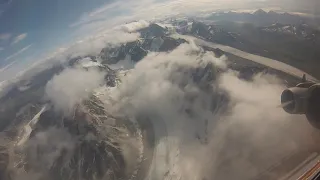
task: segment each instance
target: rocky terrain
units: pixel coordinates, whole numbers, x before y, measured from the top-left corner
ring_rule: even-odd
[[[61,64],[56,64],[27,79],[23,78],[9,86],[6,93],[1,99],[1,126],[2,142],[0,161],[1,180],[14,180],[24,176],[33,179],[89,179],[129,179],[142,176],[134,167],[139,165],[140,152],[132,152],[131,158],[137,158],[136,164],[126,164],[122,150],[123,146],[129,137],[142,141],[136,125],[122,117],[115,117],[110,114],[96,95],[92,94],[89,99],[77,104],[70,116],[57,112],[52,103],[44,98],[46,84],[56,75],[60,74],[63,70],[68,68],[79,67],[85,70],[96,69],[101,72],[105,73],[104,86],[109,87],[115,87],[119,81],[117,70],[113,70],[109,66],[123,60],[138,62],[150,52],[169,52],[187,41],[180,39],[174,39],[169,36],[168,30],[156,24],[152,24],[148,27],[140,30],[141,36],[139,40],[115,46],[109,44],[96,56],[81,56],[73,57]],[[46,158],[49,154],[50,159]]]
[[[315,65],[319,62],[320,56],[318,49],[320,46],[320,42],[319,19],[294,15],[287,13],[279,13],[272,11],[266,12],[260,9],[253,13],[228,12],[214,13],[208,17],[204,18],[197,18],[180,20],[170,19],[169,21],[176,26],[177,32],[194,36],[199,37],[212,42],[229,46],[239,49],[243,51],[275,59],[294,66],[312,74],[314,76],[319,78],[320,75]]]
[[[168,29],[162,27],[156,24],[152,24],[147,28],[141,29],[138,31],[141,35],[139,40],[120,45],[119,47],[105,47],[101,52],[99,56],[102,60],[102,64],[115,64],[121,60],[126,59],[135,62],[137,62],[144,58],[149,52],[167,52],[171,51],[183,43],[186,43],[187,41],[183,39],[175,39],[169,36]]]
[[[128,163],[123,147],[130,137],[138,142],[148,144],[149,148],[153,148],[152,126],[149,121],[150,116],[140,117],[138,122],[132,121],[127,117],[111,114],[97,94],[91,93],[89,97],[76,104],[69,115],[56,111],[53,102],[45,98],[45,88],[48,82],[56,75],[69,68],[80,68],[85,71],[93,69],[104,73],[104,82],[100,85],[106,89],[116,87],[121,81],[122,68],[111,68],[124,61],[134,64],[146,57],[151,53],[168,53],[185,43],[191,43],[184,39],[172,37],[172,32],[169,28],[156,23],[151,23],[148,27],[137,30],[141,37],[134,41],[116,45],[107,43],[97,56],[90,55],[71,57],[65,62],[59,64],[55,64],[33,76],[14,82],[0,99],[0,126],[1,134],[0,161],[0,179],[6,180],[35,179],[44,180],[53,179],[70,180],[85,179],[89,180],[106,179],[140,179],[144,176],[151,162],[153,152],[137,142],[142,149],[135,149],[131,152],[134,163]],[[290,62],[298,67],[303,68],[317,76],[319,72],[313,66],[303,66],[304,62],[313,63],[319,62],[315,59],[320,57],[316,47],[319,42],[319,36],[318,31],[303,23],[301,19],[288,14],[279,14],[275,12],[266,12],[259,10],[252,14],[239,14],[231,12],[227,13],[214,14],[205,20],[186,19],[182,20],[171,19],[170,22],[175,32],[204,39],[211,42],[218,43],[238,48],[250,52],[272,57],[276,57],[285,62]],[[210,111],[215,112],[218,108],[225,112],[229,102],[229,96],[225,91],[218,95],[210,91],[214,88],[214,83],[225,69],[217,68],[211,63],[207,63],[204,67],[181,68],[170,75],[172,83],[178,83],[180,90],[186,90],[190,82],[199,89],[201,95],[210,95],[210,107]],[[202,46],[200,51],[195,51],[200,58],[207,52],[213,52],[216,57],[228,56],[229,61],[228,68],[238,71],[240,79],[250,82],[255,74],[266,73],[275,75],[281,78],[287,86],[295,84],[300,80],[288,75],[224,52],[220,50]],[[194,136],[204,145],[208,144],[207,130],[203,132],[197,132]],[[198,115],[190,106],[180,110],[188,117],[192,118]],[[188,91],[186,95],[186,102],[193,103],[197,95]],[[248,19],[248,23],[239,24],[233,21],[242,21]],[[262,17],[264,24],[248,24],[261,22]],[[208,120],[204,120],[204,126],[208,126]],[[178,79],[183,75],[192,79],[184,78]],[[265,15],[272,18],[264,18]],[[141,135],[143,129],[145,134]]]

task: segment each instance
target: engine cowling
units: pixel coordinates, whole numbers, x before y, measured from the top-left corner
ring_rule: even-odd
[[[305,114],[306,112],[306,101],[308,90],[308,88],[296,87],[292,87],[294,88],[291,88],[284,90],[281,96],[281,103],[283,108],[287,113],[292,114]]]
[[[306,104],[307,106],[306,113],[305,113],[307,118],[310,123],[310,124],[319,129],[320,129],[320,84],[318,84],[311,86],[308,90],[308,98],[305,100],[307,101]]]
[[[294,114],[305,114],[310,124],[316,128],[320,129],[320,84],[310,83],[302,83],[300,84],[299,84],[295,87],[284,90],[281,96],[281,103],[283,108],[287,113]]]

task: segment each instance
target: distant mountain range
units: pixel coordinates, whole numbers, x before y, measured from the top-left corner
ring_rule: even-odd
[[[319,41],[320,41],[320,31],[317,29],[313,28],[309,25],[304,23],[302,24],[293,25],[289,24],[284,24],[276,23],[269,26],[263,27],[261,27],[262,32],[263,31],[273,33],[278,33],[286,35],[291,35],[296,37],[299,38],[316,42]]]
[[[209,18],[189,19],[174,19],[169,21],[175,25],[178,33],[194,36],[216,43],[226,45],[251,53],[279,60],[294,66],[312,74],[316,77],[320,77],[320,74],[317,67],[320,57],[320,53],[319,49],[320,45],[320,31],[315,25],[313,20],[309,18],[287,13],[278,13],[273,11],[267,12],[258,9],[255,13],[239,13],[235,12],[219,13],[213,13]]]
[[[315,25],[320,25],[320,19],[313,18],[309,17],[306,17],[288,13],[280,13],[273,11],[271,11],[267,12],[261,9],[258,10],[252,13],[247,13],[231,12],[233,11],[216,13],[211,14],[208,18],[205,19],[211,20],[222,21],[220,20],[229,21],[235,21],[247,23],[252,23],[258,26],[265,26],[276,23],[285,24],[297,25],[305,23]]]

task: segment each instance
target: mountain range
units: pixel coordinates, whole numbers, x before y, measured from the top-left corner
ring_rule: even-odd
[[[285,24],[297,25],[305,23],[310,25],[319,26],[320,24],[320,19],[292,14],[288,13],[282,13],[274,11],[271,11],[267,12],[261,9],[258,10],[252,13],[242,12],[235,12],[231,11],[227,12],[220,12],[211,14],[210,16],[205,19],[219,21],[231,21],[229,20],[246,23],[251,23],[255,24],[259,26],[264,26],[276,23]]]
[[[278,60],[294,66],[305,71],[310,73],[314,76],[320,78],[320,74],[316,65],[319,61],[320,57],[319,46],[320,48],[320,31],[314,23],[316,20],[287,13],[277,13],[273,11],[267,12],[259,10],[254,13],[241,13],[237,12],[219,13],[214,13],[210,16],[206,18],[191,19],[183,20],[171,20],[176,26],[177,32],[184,34],[198,37],[208,41],[233,47],[241,50],[247,52]]]
[[[2,138],[2,144],[0,148],[0,179],[7,180],[12,180],[17,173],[42,171],[40,179],[56,179],[67,180],[86,179],[91,180],[107,178],[113,180],[134,177],[140,172],[134,169],[131,173],[125,171],[128,167],[124,160],[124,156],[120,149],[119,139],[114,138],[135,137],[139,132],[135,124],[124,117],[113,116],[104,108],[103,103],[95,94],[91,94],[89,98],[78,103],[73,110],[72,116],[67,116],[56,111],[52,101],[43,99],[45,92],[45,86],[53,77],[68,68],[79,67],[86,71],[94,68],[101,72],[105,73],[103,85],[107,88],[115,87],[119,81],[119,74],[121,70],[111,68],[111,66],[118,63],[122,60],[127,60],[135,64],[151,53],[170,52],[182,44],[189,42],[181,38],[174,38],[169,28],[156,23],[152,23],[147,27],[136,31],[141,34],[138,40],[117,45],[106,44],[97,56],[89,55],[71,57],[64,63],[51,66],[28,79],[22,79],[12,84],[4,96],[0,97],[0,126]],[[301,66],[301,59],[309,58],[305,61],[315,61],[320,55],[317,51],[318,33],[313,27],[306,24],[303,18],[288,14],[280,14],[272,11],[268,12],[259,10],[254,13],[215,13],[204,20],[191,18],[182,20],[174,19],[169,20],[175,32],[238,48],[247,51],[267,56],[278,57],[282,60]],[[240,78],[250,81],[255,73],[266,72],[284,77],[288,80],[296,83],[296,79],[282,74],[269,68],[250,62],[217,49],[202,47],[204,52],[209,51],[214,53],[216,57],[227,55],[231,63],[229,67],[238,71]],[[211,63],[202,68],[188,69],[187,74],[191,76],[193,83],[198,85],[203,92],[210,91],[212,83],[222,70],[213,68]],[[36,139],[23,149],[16,149],[16,144],[23,144],[31,139]],[[48,164],[45,154],[51,154],[53,158]],[[67,143],[61,144],[65,140],[72,140],[72,149]],[[189,109],[184,109],[191,117],[194,113]],[[50,141],[49,145],[42,142],[43,138]],[[61,134],[63,138],[56,138],[56,134]],[[213,109],[220,105],[212,103]],[[206,143],[207,139],[202,140],[200,135],[198,139]],[[229,101],[224,93],[224,101]],[[316,70],[309,67],[308,72]],[[147,126],[139,121],[141,127]],[[237,21],[248,21],[241,24]],[[141,163],[147,163],[151,160],[146,160]],[[183,81],[180,86],[187,85]],[[61,145],[56,148],[55,143]],[[42,134],[45,130],[48,134]],[[143,164],[147,168],[149,164]],[[82,64],[85,59],[86,65]]]

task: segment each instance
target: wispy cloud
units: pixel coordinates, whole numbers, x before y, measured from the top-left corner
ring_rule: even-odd
[[[5,62],[10,60],[11,59],[16,57],[29,49],[32,45],[32,44],[29,45],[21,49],[15,53],[11,55],[4,59],[6,60],[4,60]]]
[[[247,8],[253,6],[254,3],[250,2],[257,2],[260,0],[214,0],[216,1],[208,0],[200,0],[196,1],[186,0],[159,1],[151,0],[141,0],[137,1],[133,0],[120,0],[113,3],[109,3],[99,8],[95,9],[90,12],[84,14],[75,22],[70,25],[71,29],[77,27],[76,31],[83,31],[82,34],[86,34],[91,29],[91,33],[95,33],[95,30],[101,28],[106,28],[136,20],[152,20],[160,18],[167,17],[175,15],[194,15],[200,12],[210,12],[215,10]]]
[[[81,22],[88,22],[96,20],[98,18],[105,17],[105,19],[110,18],[105,16],[107,12],[108,14],[112,10],[116,8],[118,12],[128,12],[126,13],[122,13],[119,15],[115,15],[118,19],[121,15],[124,18],[132,17],[134,19],[138,18],[147,19],[172,15],[183,13],[184,14],[190,14],[205,11],[221,9],[237,8],[241,8],[255,1],[260,1],[258,0],[214,0],[216,1],[208,0],[200,0],[196,1],[186,0],[161,1],[147,0],[143,0],[137,1],[129,0],[127,1],[121,0],[111,4],[107,4],[104,6],[96,9],[89,13],[84,14],[79,20],[77,25],[81,25]]]
[[[12,2],[14,0],[0,0],[0,16],[6,11]]]
[[[0,51],[3,51],[5,49],[2,47],[0,47]]]
[[[9,40],[7,39],[11,38],[12,34],[10,33],[4,33],[0,34],[0,40]]]
[[[66,58],[67,57],[72,57],[88,55],[96,55],[100,53],[101,49],[103,49],[107,44],[111,44],[116,45],[137,40],[139,37],[139,33],[130,33],[124,32],[123,28],[121,27],[117,27],[117,28],[105,30],[98,33],[97,34],[99,35],[93,35],[86,37],[82,36],[80,40],[75,43],[64,49],[59,53],[58,54],[59,58],[58,59],[62,60]]]
[[[88,13],[84,13],[79,19],[79,20],[71,24],[70,23],[70,27],[74,27],[95,21],[101,19],[106,19],[106,12],[109,14],[111,14],[115,12],[116,11],[121,11],[122,9],[123,1],[121,0],[120,1],[112,3],[107,3],[107,4],[92,11]],[[105,16],[100,16],[102,14]]]
[[[11,44],[12,45],[13,45],[23,40],[27,37],[27,33],[22,33],[24,34],[21,34],[15,37]]]
[[[17,62],[15,61],[14,61],[9,64],[1,68],[0,69],[0,73],[4,72],[5,71],[15,64]]]

